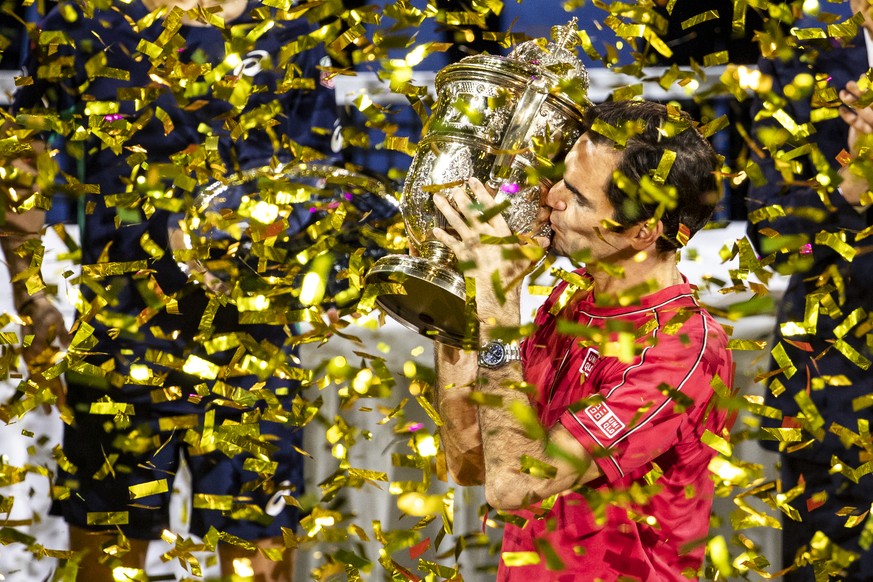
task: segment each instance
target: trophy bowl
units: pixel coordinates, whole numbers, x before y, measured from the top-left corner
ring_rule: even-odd
[[[413,331],[451,345],[469,347],[478,345],[478,324],[472,302],[466,297],[464,277],[457,271],[453,254],[431,235],[434,227],[446,228],[446,221],[433,202],[433,193],[465,183],[471,176],[479,179],[495,193],[496,203],[507,205],[502,214],[513,233],[532,233],[543,197],[555,177],[555,162],[561,160],[583,132],[583,115],[587,104],[588,74],[572,49],[576,32],[575,19],[568,26],[553,28],[554,43],[536,39],[518,45],[507,57],[480,55],[468,57],[439,71],[434,82],[438,98],[426,125],[404,183],[401,210],[413,255],[390,255],[378,260],[367,276],[368,291],[382,310]]]
[[[370,264],[385,254],[378,243],[382,229],[397,213],[397,194],[387,179],[356,170],[319,163],[289,163],[276,166],[257,167],[230,175],[224,180],[211,182],[198,189],[186,214],[170,221],[169,240],[177,264],[185,274],[211,292],[225,297],[239,304],[268,301],[270,310],[275,312],[299,309],[322,302],[338,305],[357,298],[360,290],[349,289],[340,272],[349,266],[348,256],[355,253]],[[310,298],[304,288],[307,273],[313,273],[316,287],[315,296]]]

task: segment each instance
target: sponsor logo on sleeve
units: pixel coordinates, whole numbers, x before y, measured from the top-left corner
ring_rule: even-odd
[[[261,50],[253,50],[247,54],[245,58],[234,68],[233,73],[234,76],[243,76],[253,77],[262,71],[262,61],[270,56],[268,52]]]
[[[600,354],[595,348],[589,348],[586,352],[579,370],[581,375],[580,384],[584,383],[600,359]]]
[[[626,426],[609,407],[605,402],[587,407],[585,413],[595,424],[607,438],[613,438]]]
[[[264,510],[266,514],[274,517],[279,515],[287,505],[284,497],[290,495],[295,491],[290,481],[286,480],[279,483],[279,488],[266,504]]]

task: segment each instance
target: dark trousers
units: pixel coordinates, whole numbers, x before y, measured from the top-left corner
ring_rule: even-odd
[[[805,491],[790,503],[799,513],[800,521],[796,521],[784,514],[782,519],[783,527],[782,545],[784,568],[796,562],[804,565],[789,573],[783,578],[787,582],[810,582],[826,580],[845,580],[858,581],[873,580],[873,547],[865,551],[859,545],[860,537],[869,515],[852,527],[845,527],[851,515],[861,515],[870,511],[873,500],[873,474],[863,475],[856,484],[839,473],[829,474],[830,467],[783,455],[781,476],[783,481],[783,491],[788,491],[799,483],[801,476],[806,483]],[[840,562],[845,562],[845,553],[841,549],[859,554],[848,568],[840,568]],[[817,532],[823,533],[833,545],[827,547],[813,541]],[[815,496],[822,492],[827,493],[827,500],[816,508]],[[847,508],[854,508],[847,516]]]

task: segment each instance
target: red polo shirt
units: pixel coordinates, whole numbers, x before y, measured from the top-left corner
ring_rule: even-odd
[[[566,283],[559,285],[536,315],[536,331],[522,346],[526,380],[538,388],[537,406],[541,422],[548,428],[560,422],[592,455],[605,476],[577,492],[568,492],[516,514],[506,523],[498,581],[615,580],[621,576],[632,579],[665,581],[694,579],[703,559],[714,486],[707,466],[716,453],[700,440],[706,430],[721,436],[727,422],[727,411],[714,407],[715,395],[711,383],[715,375],[730,388],[733,378],[733,367],[724,330],[698,303],[692,286],[686,282],[641,298],[634,306],[597,306],[589,296],[553,315]]]

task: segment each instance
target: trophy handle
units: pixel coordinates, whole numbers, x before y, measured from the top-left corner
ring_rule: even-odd
[[[517,154],[524,144],[529,143],[530,139],[529,133],[535,125],[536,116],[545,102],[548,95],[543,83],[544,79],[541,77],[526,87],[519,100],[500,145],[489,174],[488,185],[496,190],[511,176],[511,167]]]

